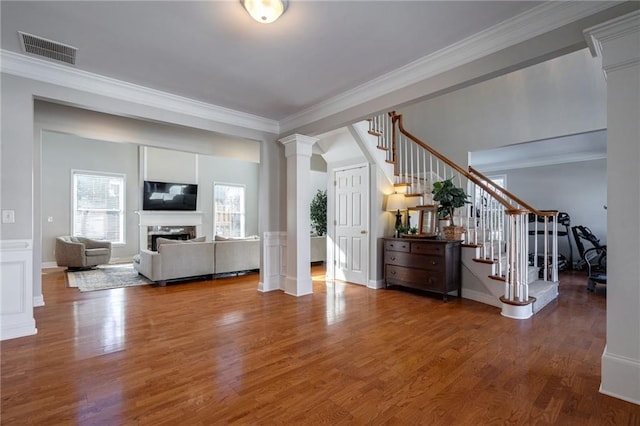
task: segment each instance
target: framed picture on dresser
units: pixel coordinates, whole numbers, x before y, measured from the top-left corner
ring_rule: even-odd
[[[435,237],[437,233],[436,223],[437,223],[437,205],[422,205],[415,208],[420,211],[419,235],[425,237]]]

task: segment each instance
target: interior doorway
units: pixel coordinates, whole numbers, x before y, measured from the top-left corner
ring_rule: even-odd
[[[348,168],[336,169],[334,173],[335,191],[334,232],[334,279],[362,285],[366,285],[368,280],[369,244],[369,181],[368,176],[369,168],[367,164]]]

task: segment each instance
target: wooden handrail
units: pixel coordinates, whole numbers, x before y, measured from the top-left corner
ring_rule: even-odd
[[[498,194],[485,183],[449,159],[420,140],[404,129],[402,116],[393,111],[389,113],[392,119],[392,123],[398,122],[398,130],[405,136],[440,160],[448,165],[466,178],[482,188],[505,207],[506,211],[515,210],[513,205]],[[395,151],[395,126],[393,126],[393,145]]]
[[[494,183],[491,184],[496,187],[509,198],[522,206],[526,209],[535,214],[539,216],[549,216],[549,217],[557,215],[557,211],[544,211],[538,210],[534,208],[516,196],[506,189]],[[492,181],[487,177],[476,169],[471,166],[468,166],[469,172],[475,175],[488,182]]]

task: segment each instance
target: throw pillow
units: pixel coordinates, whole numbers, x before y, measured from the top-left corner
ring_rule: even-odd
[[[204,236],[195,238],[191,239],[185,241],[187,242],[204,242],[206,241],[206,237]]]
[[[166,244],[179,244],[184,242],[180,240],[179,240],[163,238],[160,237],[156,239],[156,246],[158,250],[160,249],[161,245]]]
[[[219,235],[215,235],[215,241],[227,241],[231,238],[224,237]]]

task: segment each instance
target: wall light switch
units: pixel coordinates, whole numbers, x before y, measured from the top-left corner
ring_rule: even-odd
[[[13,210],[2,210],[2,223],[15,223],[15,211]]]

